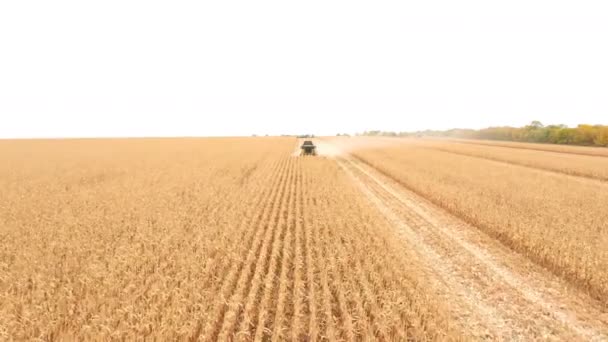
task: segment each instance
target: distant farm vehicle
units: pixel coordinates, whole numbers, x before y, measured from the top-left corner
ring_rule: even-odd
[[[313,155],[313,156],[317,155],[316,147],[311,140],[305,140],[301,146],[301,155]]]

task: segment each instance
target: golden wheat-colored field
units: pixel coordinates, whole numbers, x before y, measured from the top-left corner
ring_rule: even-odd
[[[472,147],[459,143],[373,138],[316,139],[320,156],[298,157],[296,138],[251,138],[47,140],[0,141],[0,336],[0,340],[103,340],[306,341],[509,340],[600,340],[608,338],[607,294],[608,194],[600,157],[561,154],[486,146]]]
[[[0,339],[97,340],[145,338],[191,340],[258,340],[381,339],[385,340],[430,339],[460,336],[444,317],[441,303],[422,294],[426,279],[410,255],[401,247],[390,226],[378,212],[370,209],[344,173],[328,158],[293,158],[295,139],[287,138],[227,139],[168,139],[1,141],[0,154],[5,162],[0,168],[0,236]]]

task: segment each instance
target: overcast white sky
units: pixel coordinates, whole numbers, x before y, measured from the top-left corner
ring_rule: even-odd
[[[0,0],[0,137],[231,135],[298,133],[332,134],[370,129],[398,130],[441,129],[460,127],[478,128],[493,125],[523,125],[535,119],[548,123],[608,123],[608,3],[604,1],[515,0],[505,1],[338,1],[326,0],[288,1],[142,1],[120,0],[88,1],[52,1]]]

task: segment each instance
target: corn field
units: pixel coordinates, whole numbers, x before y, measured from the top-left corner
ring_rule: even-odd
[[[423,139],[344,138],[315,139],[320,156],[298,156],[299,139],[288,137],[260,137],[252,138],[48,140],[0,141],[0,294],[0,340],[116,340],[253,341],[363,341],[541,339],[608,340],[608,209],[608,188],[605,156],[574,153]]]

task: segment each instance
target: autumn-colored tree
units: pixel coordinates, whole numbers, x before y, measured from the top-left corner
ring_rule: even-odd
[[[595,145],[608,147],[608,126],[601,126],[597,129],[597,133],[593,140]]]
[[[520,128],[512,127],[491,127],[479,130],[461,129],[453,129],[445,131],[432,131],[430,130],[412,133],[404,132],[399,133],[395,132],[373,131],[364,132],[363,135],[400,136],[438,136],[477,139],[498,140],[528,142],[563,144],[595,146],[608,146],[608,126],[583,124],[579,125],[575,128],[570,128],[565,125],[551,125],[545,126],[539,121],[534,120],[528,125]]]

